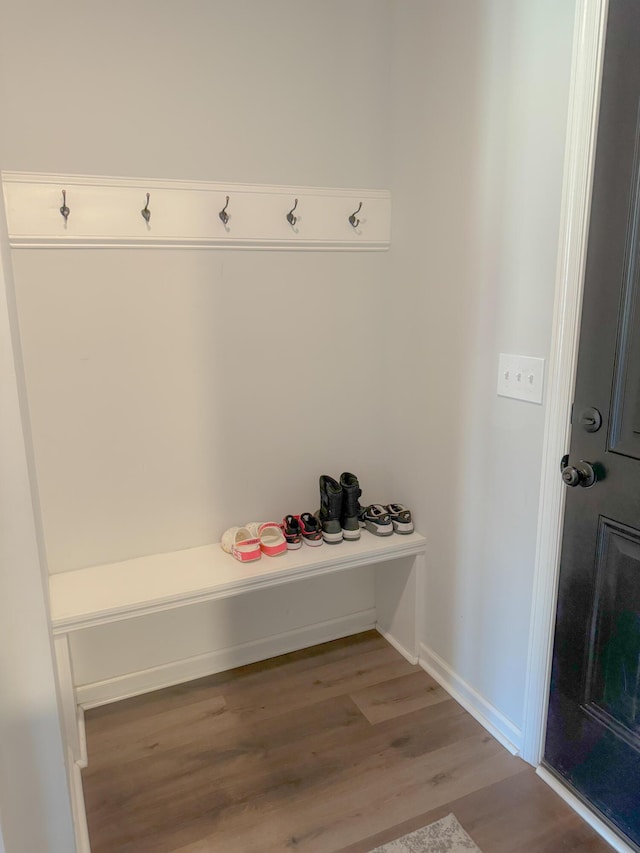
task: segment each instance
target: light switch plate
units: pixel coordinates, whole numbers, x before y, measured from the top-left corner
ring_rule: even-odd
[[[545,360],[541,358],[500,353],[499,361],[497,391],[498,395],[541,404],[543,395],[544,369]]]

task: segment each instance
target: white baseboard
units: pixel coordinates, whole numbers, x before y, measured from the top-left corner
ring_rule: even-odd
[[[68,749],[68,767],[69,781],[76,848],[76,853],[91,853],[86,814],[81,771],[81,767],[73,759],[72,751]]]
[[[432,650],[420,643],[419,665],[430,675],[494,737],[510,752],[516,756],[520,753],[522,738],[522,732],[496,708],[483,697],[472,687],[451,669],[449,665]]]
[[[344,637],[374,628],[376,621],[376,609],[369,609],[357,613],[231,647],[217,650],[201,655],[97,682],[81,685],[76,688],[77,702],[85,709],[95,707],[188,681],[304,648]]]
[[[413,665],[416,665],[419,661],[418,656],[409,652],[406,648],[389,633],[383,629],[378,625],[376,625],[377,632],[381,634],[387,642],[399,652],[407,661]]]
[[[557,794],[618,853],[635,853],[634,849],[615,833],[592,811],[551,773],[540,765],[536,770],[537,775]]]

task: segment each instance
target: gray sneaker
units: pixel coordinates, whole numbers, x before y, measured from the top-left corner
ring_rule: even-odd
[[[370,532],[378,536],[385,536],[392,535],[394,531],[394,526],[391,520],[390,514],[384,506],[372,504],[360,510],[359,520],[360,526],[365,528]]]
[[[398,504],[388,504],[385,508],[389,513],[393,526],[395,532],[399,534],[406,535],[413,533],[414,529],[411,512],[404,505]]]

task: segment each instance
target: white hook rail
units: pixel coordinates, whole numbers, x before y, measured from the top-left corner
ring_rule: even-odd
[[[134,179],[30,173],[2,172],[2,180],[10,243],[13,248],[169,247],[377,251],[388,249],[390,244],[391,195],[388,190],[319,188]],[[61,215],[60,201],[64,198],[65,215]],[[359,205],[358,220],[352,213]],[[153,216],[150,212],[149,194],[152,200]],[[147,203],[141,213],[141,204],[146,197]]]

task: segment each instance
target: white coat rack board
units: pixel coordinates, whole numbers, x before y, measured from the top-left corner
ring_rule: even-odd
[[[10,243],[13,248],[79,248],[104,247],[125,248],[170,247],[302,250],[382,251],[390,247],[391,194],[388,190],[320,188],[114,178],[10,172],[2,172],[2,180]]]

